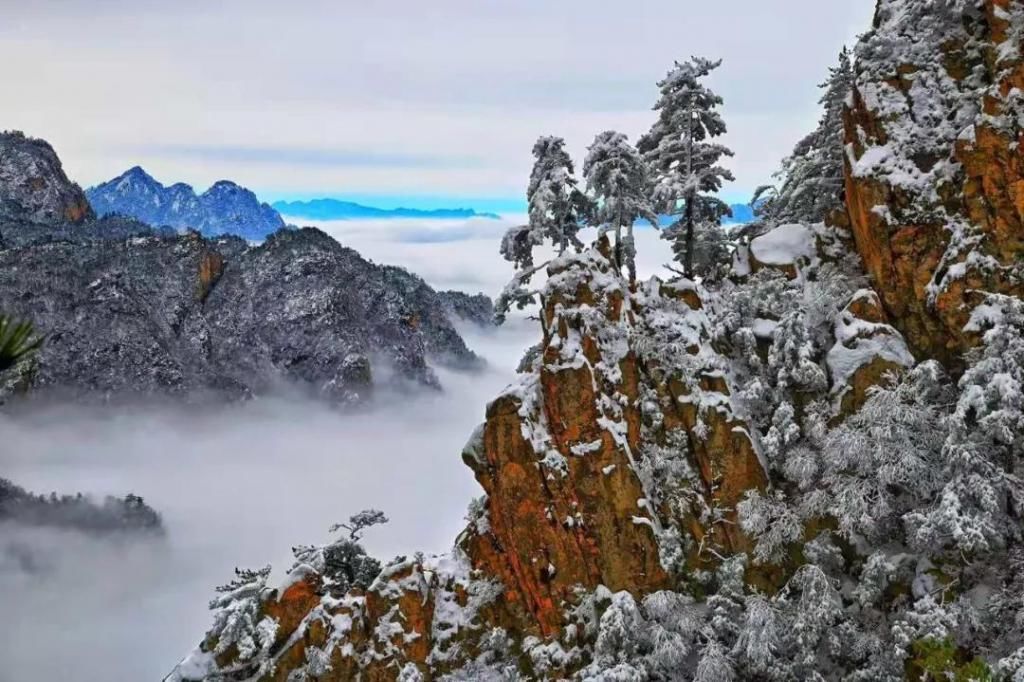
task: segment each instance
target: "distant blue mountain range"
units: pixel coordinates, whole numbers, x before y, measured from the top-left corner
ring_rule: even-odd
[[[428,219],[458,219],[479,218],[498,219],[498,215],[491,213],[483,213],[467,208],[424,210],[406,208],[384,209],[367,206],[352,202],[333,199],[315,199],[308,201],[279,201],[272,204],[273,208],[283,215],[310,220],[342,220],[365,219],[405,218]]]
[[[95,212],[100,215],[118,214],[131,217],[156,227],[167,226],[180,230],[195,229],[208,236],[227,234],[237,235],[252,240],[261,240],[286,225],[280,215],[268,205],[260,202],[252,191],[226,180],[219,181],[201,194],[196,194],[190,185],[182,183],[165,186],[156,180],[140,167],[136,166],[110,181],[88,189],[86,195]]]

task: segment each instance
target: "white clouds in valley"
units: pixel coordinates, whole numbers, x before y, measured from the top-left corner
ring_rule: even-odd
[[[366,507],[385,509],[392,522],[367,534],[366,546],[380,557],[450,549],[470,499],[482,493],[460,458],[461,448],[474,427],[483,420],[485,405],[512,377],[513,364],[538,334],[532,325],[523,320],[497,332],[464,331],[467,342],[491,363],[480,375],[440,371],[444,393],[382,394],[369,412],[343,416],[320,404],[269,399],[198,415],[169,407],[114,414],[67,407],[14,418],[0,415],[3,475],[36,492],[84,490],[99,496],[134,491],[164,515],[166,538],[140,541],[90,538],[76,533],[17,529],[0,525],[0,600],[6,618],[17,625],[0,638],[0,651],[9,679],[152,680],[167,672],[210,623],[206,605],[215,585],[227,582],[235,566],[256,567],[272,562],[279,575],[291,565],[291,546],[328,540],[327,527]]]
[[[382,558],[418,551],[446,551],[462,527],[467,503],[482,492],[459,455],[474,426],[483,421],[486,404],[510,381],[522,352],[540,337],[535,323],[519,317],[494,330],[460,326],[468,345],[488,360],[488,368],[477,374],[439,370],[444,393],[380,394],[368,411],[344,416],[318,403],[265,399],[201,414],[170,407],[118,412],[64,406],[26,415],[0,416],[0,470],[17,484],[39,493],[139,494],[163,515],[168,535],[162,539],[131,541],[90,538],[77,533],[0,527],[0,600],[6,617],[19,625],[0,639],[0,655],[13,679],[53,679],[84,674],[115,680],[159,679],[208,627],[210,616],[205,607],[215,585],[228,581],[235,566],[254,567],[272,563],[279,574],[290,566],[292,545],[327,541],[327,527],[366,506],[384,509],[392,522],[367,534],[367,548]],[[434,286],[496,295],[512,272],[496,251],[507,220],[441,221],[394,220],[321,222],[320,227],[372,260],[408,267]],[[669,245],[649,229],[639,231],[640,276],[654,274],[670,257]]]

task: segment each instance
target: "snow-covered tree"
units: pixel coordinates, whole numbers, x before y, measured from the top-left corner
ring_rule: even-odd
[[[941,479],[944,483],[935,505],[925,512],[912,514],[909,519],[915,527],[918,546],[933,551],[946,547],[967,554],[988,552],[1005,546],[1007,542],[1020,540],[1022,535],[1021,512],[1024,507],[1024,349],[1024,302],[1014,297],[990,294],[986,302],[975,309],[967,330],[982,333],[982,346],[970,356],[971,363],[959,382],[960,397],[948,422],[949,434],[943,447]]]
[[[236,578],[227,584],[216,588],[219,595],[208,604],[214,612],[214,623],[207,635],[207,641],[211,642],[213,655],[224,654],[234,647],[236,665],[241,669],[249,669],[256,676],[270,672],[272,664],[269,653],[277,634],[278,622],[267,616],[261,616],[264,593],[271,568],[267,566],[257,570],[235,569]]]
[[[586,197],[578,188],[572,159],[565,149],[565,139],[554,136],[543,136],[538,139],[533,148],[534,163],[527,191],[529,226],[532,234],[551,240],[560,256],[570,244],[578,248],[583,247],[576,235],[587,215],[588,207]]]
[[[624,134],[614,131],[606,131],[597,135],[588,150],[583,169],[588,189],[595,201],[593,221],[602,231],[612,229],[615,233],[615,255],[617,267],[626,264],[631,282],[636,279],[635,246],[633,235],[634,223],[639,219],[645,219],[656,227],[657,219],[648,195],[647,167],[639,153],[629,142]],[[622,233],[623,227],[626,232],[624,239]]]
[[[902,515],[927,503],[936,492],[941,465],[940,454],[944,437],[944,403],[948,401],[948,392],[941,367],[932,360],[922,364],[901,380],[892,375],[888,384],[873,388],[863,407],[827,435],[822,450],[816,457],[817,475],[821,482],[805,501],[811,513],[831,516],[838,522],[840,531],[848,537],[879,539],[900,537]],[[806,486],[812,485],[806,479],[799,482]]]
[[[528,224],[511,227],[502,238],[500,254],[516,268],[515,274],[495,303],[495,321],[500,324],[513,306],[521,310],[535,301],[536,293],[528,288],[531,278],[546,264],[534,265],[533,250],[547,240],[551,242],[559,255],[563,254],[570,244],[581,250],[583,245],[576,235],[591,214],[591,205],[587,197],[577,186],[573,162],[565,147],[565,139],[555,136],[541,136],[533,147],[534,162],[527,190]]]
[[[824,92],[820,100],[823,110],[816,129],[798,142],[790,156],[783,160],[782,167],[775,175],[780,185],[759,187],[752,202],[759,217],[770,223],[820,222],[832,211],[842,206],[844,179],[844,135],[842,118],[844,103],[853,86],[854,74],[850,52],[844,47],[840,53],[837,65],[830,68],[828,79],[820,85]]]
[[[353,587],[366,589],[381,571],[381,565],[378,560],[368,554],[359,542],[365,529],[388,522],[382,511],[369,509],[352,516],[347,523],[331,525],[330,532],[341,530],[348,531],[348,535],[324,546],[297,546],[292,549],[297,565],[306,564],[324,576],[326,587],[333,593],[339,595],[346,593]]]
[[[732,214],[729,206],[715,195],[721,188],[724,180],[734,180],[732,173],[719,164],[723,156],[732,156],[732,151],[722,145],[710,141],[726,132],[726,125],[717,110],[723,100],[700,81],[722,62],[695,57],[689,61],[676,64],[659,84],[660,96],[654,107],[659,116],[651,130],[639,139],[638,148],[652,168],[653,178],[652,200],[654,205],[660,212],[679,217],[662,235],[672,241],[677,261],[681,263],[687,277],[694,277],[695,243],[697,230],[720,230],[721,219]]]

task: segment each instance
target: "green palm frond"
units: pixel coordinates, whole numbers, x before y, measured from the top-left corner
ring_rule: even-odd
[[[40,336],[36,336],[32,324],[27,321],[16,321],[0,314],[0,372],[8,369],[35,351],[42,345],[44,338]]]

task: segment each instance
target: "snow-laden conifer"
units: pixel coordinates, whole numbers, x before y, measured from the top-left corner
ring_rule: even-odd
[[[595,200],[593,222],[601,230],[615,230],[615,255],[617,267],[627,266],[631,282],[636,279],[635,246],[633,235],[634,222],[643,218],[656,227],[657,219],[648,195],[648,178],[647,167],[639,153],[629,142],[624,134],[614,131],[606,131],[597,135],[588,150],[583,169],[588,189]]]
[[[591,206],[586,196],[578,187],[573,161],[565,148],[565,139],[554,136],[540,136],[533,147],[534,162],[527,190],[528,224],[511,227],[503,237],[500,248],[501,255],[514,266],[516,272],[495,303],[495,321],[500,324],[513,306],[521,309],[534,302],[537,293],[528,288],[530,280],[546,264],[534,265],[534,249],[549,240],[559,256],[571,245],[581,250],[583,244],[576,235],[590,215]]]
[[[711,141],[726,132],[726,126],[717,109],[722,105],[722,99],[702,82],[721,62],[695,57],[689,61],[676,64],[659,84],[660,96],[654,107],[658,114],[658,119],[649,131],[639,139],[638,148],[650,165],[653,176],[652,195],[653,204],[659,211],[676,217],[675,221],[662,235],[673,241],[673,250],[687,277],[694,277],[698,232],[708,232],[701,241],[710,245],[718,242],[713,233],[720,228],[722,218],[731,215],[730,207],[715,195],[721,188],[724,181],[734,179],[732,173],[720,164],[722,157],[734,154],[729,148]]]
[[[799,141],[790,155],[782,161],[782,167],[776,174],[778,186],[763,186],[757,189],[753,200],[758,216],[772,224],[821,222],[831,212],[842,207],[844,180],[844,148],[843,111],[845,101],[853,86],[854,74],[850,51],[844,47],[840,53],[836,66],[830,68],[828,79],[819,86],[823,91],[820,101],[822,112],[816,129]]]

